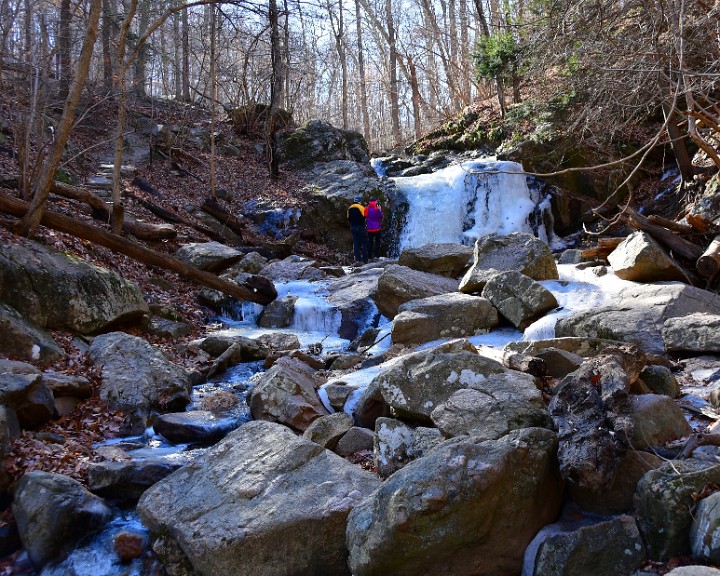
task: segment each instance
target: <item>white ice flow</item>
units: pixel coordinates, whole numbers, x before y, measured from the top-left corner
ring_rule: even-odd
[[[544,226],[534,228],[530,218],[533,213],[549,208],[549,198],[542,198],[540,193],[529,189],[521,164],[489,158],[465,162],[422,176],[392,178],[396,185],[407,196],[410,207],[400,241],[400,249],[421,246],[428,243],[455,243],[472,244],[477,238],[493,232],[504,234],[515,232],[533,233],[546,242],[550,240]]]

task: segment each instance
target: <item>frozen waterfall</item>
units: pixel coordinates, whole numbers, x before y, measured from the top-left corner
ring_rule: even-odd
[[[425,175],[391,178],[397,186],[407,196],[409,207],[406,222],[399,240],[400,250],[425,244],[443,242],[473,244],[477,238],[490,233],[528,232],[547,242],[551,241],[552,231],[545,228],[545,215],[550,209],[549,197],[543,198],[540,192],[530,189],[521,165],[515,162],[484,159],[463,162]]]

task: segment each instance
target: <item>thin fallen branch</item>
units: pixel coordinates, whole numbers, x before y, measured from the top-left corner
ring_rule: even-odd
[[[273,301],[277,296],[277,292],[270,281],[251,276],[246,284],[241,285],[224,280],[212,274],[187,265],[176,258],[153,251],[125,238],[94,227],[66,216],[45,211],[40,224],[54,229],[103,246],[150,266],[156,266],[173,272],[196,283],[218,290],[236,299],[255,302],[265,305]],[[0,210],[20,218],[24,216],[29,206],[27,202],[0,194]]]
[[[708,445],[720,446],[720,434],[713,434],[697,433],[691,435],[688,439],[680,454],[680,458],[689,458],[697,447]]]

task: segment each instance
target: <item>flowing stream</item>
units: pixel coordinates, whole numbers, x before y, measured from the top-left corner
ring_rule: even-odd
[[[477,237],[492,232],[508,233],[516,231],[531,232],[546,240],[556,241],[542,224],[549,207],[549,200],[530,190],[518,164],[488,160],[478,160],[447,168],[428,175],[393,179],[408,197],[410,208],[406,227],[401,236],[401,248],[417,246],[430,242],[460,242],[471,245]],[[257,318],[263,307],[249,303],[243,303],[239,321],[221,316],[219,334],[239,334],[253,338],[272,332],[296,334],[303,348],[319,345],[323,353],[346,350],[350,342],[338,336],[341,318],[340,312],[326,299],[328,285],[332,280],[320,281],[294,281],[276,284],[280,298],[290,295],[297,297],[292,325],[282,329],[265,329],[257,326]],[[514,340],[535,340],[553,337],[556,320],[574,310],[603,305],[625,283],[613,275],[597,276],[590,270],[579,271],[574,266],[561,265],[560,280],[541,282],[557,297],[559,308],[528,327],[524,332],[509,328],[503,328],[470,339],[485,355],[498,356],[503,345]],[[115,518],[104,532],[76,551],[62,564],[45,567],[41,576],[77,575],[116,576],[124,575],[133,576],[145,573],[141,560],[121,566],[112,552],[112,538],[119,530],[130,530],[142,535],[146,533],[133,510],[118,510]],[[252,375],[262,370],[260,361],[236,366],[212,381],[196,387],[188,410],[200,408],[204,398],[220,391],[236,393],[242,400],[232,415],[241,422],[251,418],[244,399],[252,384]],[[126,444],[135,442],[135,449],[127,453],[135,459],[161,454],[182,458],[195,457],[203,449],[185,445],[172,446],[150,428],[142,437],[117,440]],[[342,381],[356,389],[345,402],[344,411],[351,413],[366,386],[382,369],[382,365],[353,372],[342,377]],[[391,345],[387,336],[380,344],[372,348],[371,355],[379,355]],[[380,319],[380,337],[389,333],[391,324],[385,317]],[[330,410],[324,387],[320,391],[321,398]]]

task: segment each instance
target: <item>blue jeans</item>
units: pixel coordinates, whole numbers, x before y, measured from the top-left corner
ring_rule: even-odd
[[[355,261],[362,261],[367,262],[368,258],[367,236],[365,226],[354,226],[350,228],[353,240],[353,246]]]

